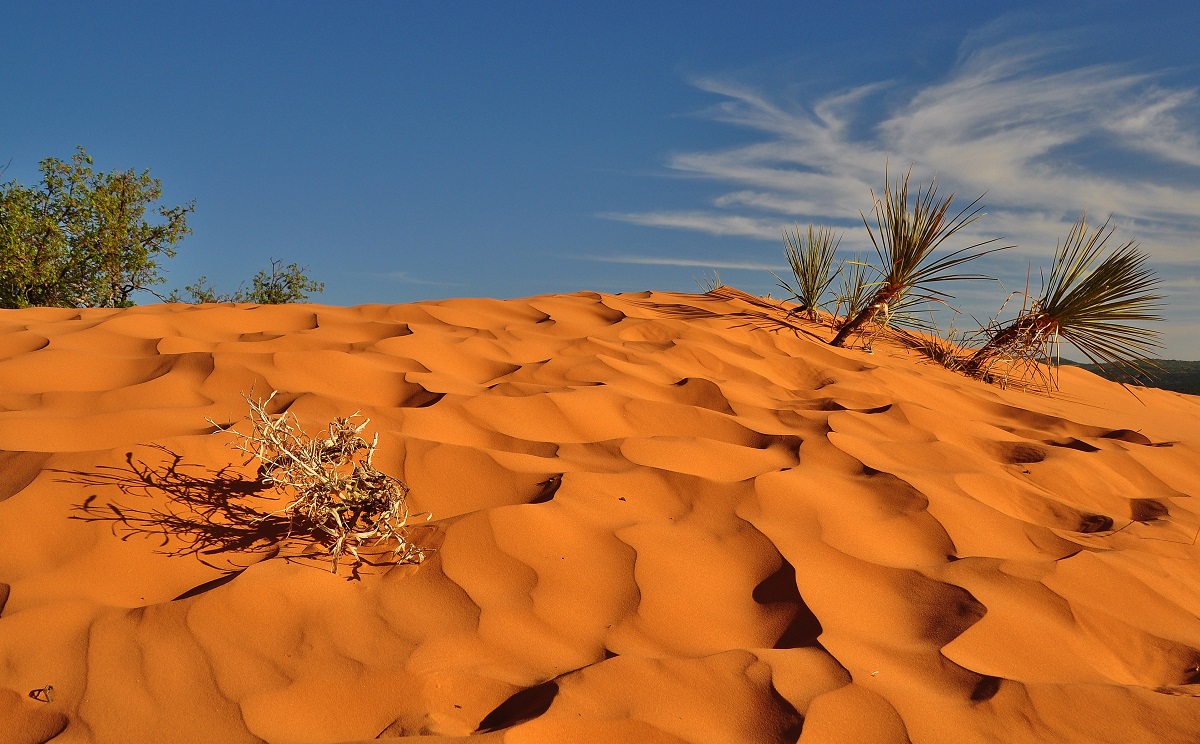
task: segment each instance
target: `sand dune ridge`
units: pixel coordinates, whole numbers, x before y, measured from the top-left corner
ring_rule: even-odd
[[[151,306],[119,311],[39,309],[0,312],[0,732],[0,742],[252,742],[329,744],[380,740],[546,742],[1191,742],[1200,729],[1200,508],[1200,406],[1196,398],[1157,390],[1127,392],[1082,370],[1063,370],[1062,392],[1052,398],[969,381],[880,342],[874,354],[833,348],[778,304],[726,289],[705,295],[580,293],[509,300],[462,299],[391,306]],[[434,551],[421,566],[368,565],[332,576],[326,559],[282,520],[258,520],[280,504],[210,422],[246,427],[244,392],[271,393],[312,430],[359,409],[381,436],[375,466],[409,484],[411,509],[433,515],[415,534]],[[51,702],[29,695],[52,684]]]

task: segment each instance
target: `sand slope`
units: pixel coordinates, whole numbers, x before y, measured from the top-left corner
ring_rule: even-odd
[[[0,742],[262,742],[295,744],[417,739],[424,742],[1195,742],[1200,733],[1200,438],[1200,399],[1152,389],[1133,395],[1082,370],[1063,370],[1063,392],[1051,398],[971,382],[881,344],[873,355],[827,347],[769,302],[723,289],[708,295],[586,293],[508,301],[457,300],[398,306],[152,306],[119,311],[42,309],[0,312]],[[253,520],[279,505],[206,418],[247,430],[242,392],[269,393],[313,429],[360,408],[381,436],[376,465],[411,485],[413,509],[434,515],[416,536],[434,551],[424,564],[328,572],[328,561],[298,537]]]

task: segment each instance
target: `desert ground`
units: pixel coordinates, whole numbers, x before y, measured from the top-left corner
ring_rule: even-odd
[[[1200,737],[1200,438],[1200,398],[1153,389],[1129,390],[1079,369],[1065,369],[1053,395],[969,380],[882,340],[869,352],[828,347],[829,330],[787,314],[782,304],[724,288],[710,293],[563,294],[512,300],[460,299],[400,305],[154,305],[121,310],[28,309],[0,311],[0,743],[9,744],[255,743],[336,744],[365,741],[736,743],[1196,742]],[[375,466],[409,486],[410,538],[427,552],[420,564],[392,564],[386,544],[332,570],[328,550],[311,535],[268,518],[286,499],[256,479],[256,466],[230,445],[248,423],[245,396],[277,392],[271,412],[289,412],[312,431],[359,410],[379,437]]]

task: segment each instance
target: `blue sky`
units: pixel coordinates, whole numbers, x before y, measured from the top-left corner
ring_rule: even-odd
[[[810,221],[844,227],[847,250],[869,248],[859,215],[882,184],[885,162],[925,180],[934,175],[965,202],[983,193],[988,214],[973,226],[973,235],[1018,244],[985,267],[1004,282],[957,286],[962,309],[984,318],[1046,260],[1081,209],[1100,221],[1113,214],[1120,238],[1137,239],[1153,257],[1168,296],[1164,357],[1200,359],[1200,54],[1195,43],[1200,11],[1193,3],[1090,2],[1049,12],[1043,3],[755,3],[563,3],[408,2],[0,3],[4,63],[1,68],[0,164],[11,161],[4,178],[35,183],[38,161],[85,145],[100,170],[147,168],[163,182],[165,204],[197,201],[190,235],[167,266],[170,288],[207,274],[219,289],[232,290],[275,257],[305,264],[328,288],[316,301],[345,305],[469,296],[515,297],[549,292],[666,290],[697,291],[696,278],[716,267],[725,283],[756,293],[779,293],[768,270],[783,271],[780,228]]]

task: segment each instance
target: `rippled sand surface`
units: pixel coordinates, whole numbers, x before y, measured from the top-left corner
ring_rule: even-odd
[[[577,293],[506,301],[465,299],[392,306],[152,306],[121,310],[0,310],[0,742],[333,744],[419,737],[418,742],[885,742],[1195,742],[1200,731],[1200,552],[1200,399],[1159,390],[1129,391],[1080,370],[1066,369],[1055,397],[1001,389],[957,376],[880,342],[873,354],[825,346],[820,329],[790,318],[776,304],[727,289],[706,295]],[[431,553],[420,566],[365,565],[331,574],[329,558],[305,538],[254,520],[282,505],[210,420],[249,431],[243,392],[267,396],[313,431],[359,409],[381,437],[374,464],[410,485],[412,510],[433,515],[412,533]]]

